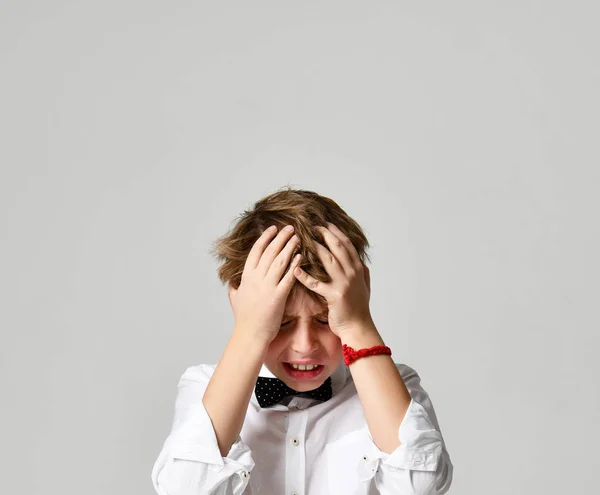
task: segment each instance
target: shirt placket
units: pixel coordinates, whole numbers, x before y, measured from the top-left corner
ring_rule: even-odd
[[[290,411],[288,414],[288,422],[286,436],[286,463],[285,486],[286,495],[305,495],[305,480],[306,458],[305,440],[308,410]]]

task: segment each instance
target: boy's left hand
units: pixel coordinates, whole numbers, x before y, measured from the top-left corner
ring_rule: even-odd
[[[319,281],[309,275],[299,267],[295,269],[294,274],[303,285],[326,299],[329,311],[328,316],[329,326],[332,332],[341,338],[344,332],[351,331],[373,325],[369,307],[370,291],[370,276],[369,269],[362,261],[353,245],[346,235],[333,224],[328,223],[328,228],[322,227],[316,227],[322,234],[329,250],[317,242],[317,255],[331,278],[329,284]]]

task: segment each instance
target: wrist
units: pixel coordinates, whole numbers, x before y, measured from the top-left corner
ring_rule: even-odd
[[[250,328],[236,324],[230,339],[243,348],[247,350],[247,352],[256,355],[266,355],[267,352],[272,339],[258,332],[254,331]]]
[[[374,323],[370,322],[364,324],[356,325],[348,328],[339,335],[342,344],[344,344],[356,350],[369,347],[385,345],[385,344]]]

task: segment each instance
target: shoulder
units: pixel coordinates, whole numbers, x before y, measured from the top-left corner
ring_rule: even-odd
[[[417,371],[412,367],[403,363],[395,363],[396,366],[406,386],[413,397],[417,394],[417,391],[424,392],[421,381],[421,377]]]
[[[415,369],[403,363],[394,363],[402,377],[405,381],[409,379],[411,380],[420,379],[419,375]]]
[[[181,376],[179,380],[180,385],[186,382],[208,383],[214,372],[216,365],[212,364],[200,364],[187,367]]]

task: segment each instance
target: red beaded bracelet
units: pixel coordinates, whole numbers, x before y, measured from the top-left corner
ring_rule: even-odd
[[[344,363],[348,366],[352,363],[358,359],[362,357],[376,355],[391,355],[391,349],[387,346],[376,346],[369,348],[361,349],[357,351],[343,343],[342,350],[344,359]]]

